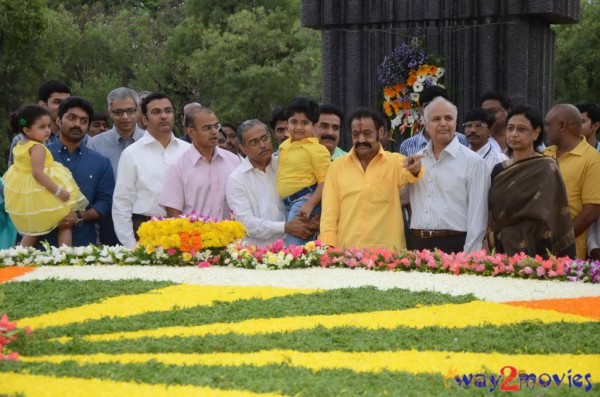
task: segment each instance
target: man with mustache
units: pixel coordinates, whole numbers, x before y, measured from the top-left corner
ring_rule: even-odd
[[[131,249],[135,248],[138,228],[144,222],[148,220],[153,216],[167,216],[165,209],[159,205],[159,199],[166,177],[167,171],[191,145],[175,137],[173,133],[173,128],[175,120],[175,111],[169,97],[162,93],[156,92],[150,94],[143,99],[141,103],[142,118],[147,126],[147,130],[142,137],[124,150],[119,161],[112,210],[113,222],[117,236],[122,245]]]
[[[101,154],[91,149],[84,143],[90,120],[93,116],[93,109],[91,103],[82,97],[70,96],[62,101],[59,106],[56,121],[60,131],[59,138],[47,147],[55,159],[70,170],[76,183],[89,202],[88,207],[83,211],[76,211],[69,214],[59,223],[58,228],[71,228],[73,236],[73,246],[86,246],[90,244],[105,243],[104,238],[111,238],[105,235],[100,242],[95,225],[105,217],[109,216],[112,203],[112,197],[115,184],[113,171],[109,160]],[[48,240],[51,244],[56,245],[56,232],[52,231],[48,236],[40,238],[40,241]]]
[[[427,168],[427,175],[417,183],[409,186],[410,199],[412,210],[408,243],[408,248],[415,250],[433,249],[438,248],[447,253],[464,251],[468,252],[480,250],[487,224],[488,204],[488,193],[490,185],[490,173],[481,157],[460,143],[456,135],[457,108],[454,104],[442,97],[437,97],[424,108],[425,127],[431,139],[423,151],[423,165]]]
[[[227,202],[239,221],[246,227],[247,233],[245,241],[250,244],[265,246],[284,238],[287,233],[302,239],[306,239],[318,231],[319,220],[315,219],[298,217],[286,222],[286,216],[285,207],[276,190],[277,158],[272,151],[272,138],[265,124],[255,119],[246,121],[239,126],[237,132],[240,150],[246,155],[240,166],[236,168],[228,178],[226,190]]]
[[[349,153],[332,162],[326,175],[323,193],[320,240],[325,244],[345,248],[384,248],[389,250],[398,251],[406,248],[402,215],[398,191],[401,186],[417,182],[424,174],[420,154],[406,157],[397,153],[385,152],[380,143],[380,135],[384,127],[384,120],[378,112],[370,109],[359,109],[351,115],[350,122],[353,147]]]
[[[331,155],[331,160],[334,160],[347,153],[337,146],[340,139],[340,133],[343,122],[343,114],[341,110],[335,106],[330,104],[322,104],[319,109],[320,113],[318,122],[317,122],[315,130],[315,135],[319,140],[319,142],[328,149]]]
[[[471,150],[481,156],[485,161],[490,173],[495,165],[508,159],[507,156],[491,145],[489,141],[492,134],[492,128],[495,122],[495,118],[493,114],[482,108],[474,108],[466,114],[463,126],[465,135],[470,145]]]
[[[191,140],[192,144],[168,171],[159,202],[165,209],[168,217],[176,217],[180,215],[195,212],[200,215],[220,219],[230,219],[230,210],[225,197],[225,187],[227,179],[231,173],[241,162],[238,156],[229,151],[218,148],[218,142],[221,126],[217,117],[213,111],[205,107],[191,109],[186,115],[186,131]]]

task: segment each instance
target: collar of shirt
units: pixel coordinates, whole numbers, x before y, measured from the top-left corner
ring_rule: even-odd
[[[443,150],[442,152],[446,152],[452,156],[454,158],[456,158],[459,152],[461,144],[460,143],[455,133],[454,137],[450,142]],[[429,141],[427,144],[426,148],[424,149],[424,153],[429,155],[433,157],[433,142]]]
[[[70,155],[71,154],[66,146],[58,139],[48,145],[48,148],[53,148],[55,149],[57,153],[61,154],[66,153],[64,154]],[[82,155],[83,150],[85,150],[86,146],[81,143],[80,144],[77,148],[76,148],[72,154],[75,154]]]
[[[239,170],[243,173],[245,173],[253,170],[256,169],[252,164],[248,157],[245,157],[239,166]],[[277,172],[277,156],[274,152],[271,157],[271,161],[267,167],[267,168],[271,168],[274,172]]]
[[[189,149],[188,157],[192,165],[196,165],[201,159],[205,158],[192,144]],[[216,159],[218,157],[223,157],[223,153],[222,155],[224,149],[222,149],[217,146],[214,149],[212,160]]]
[[[125,139],[120,135],[115,126],[109,130],[104,133],[109,135],[117,144],[122,141],[128,142],[126,141],[129,141]],[[144,136],[145,131],[140,128],[136,125],[136,126],[130,140],[135,141],[133,142],[137,141]]]
[[[492,147],[490,142],[488,142],[482,146],[476,153],[482,157],[485,158],[488,153],[492,150]]]
[[[157,143],[163,145],[159,141],[154,138],[148,131],[145,131],[143,135],[139,140],[139,142],[146,145],[147,144]],[[169,146],[177,139],[173,133],[171,133],[170,141],[169,142],[168,146]]]
[[[283,150],[287,149],[291,147],[301,146],[308,143],[319,143],[318,138],[314,137],[308,137],[298,141],[291,141],[291,139],[287,139],[279,145],[279,150]]]
[[[583,135],[580,142],[570,151],[563,154],[563,156],[567,154],[572,154],[578,156],[583,156],[585,152],[589,148],[593,147],[587,143],[586,139]],[[543,152],[543,154],[552,157],[556,159],[557,157],[557,152],[558,148],[555,144],[546,148]]]

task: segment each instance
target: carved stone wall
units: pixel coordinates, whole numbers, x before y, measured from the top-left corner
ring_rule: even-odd
[[[377,67],[388,53],[411,37],[425,37],[424,44],[428,54],[441,55],[445,60],[446,73],[444,81],[452,100],[459,107],[459,121],[463,113],[475,106],[478,96],[492,89],[506,92],[516,104],[528,103],[546,111],[550,106],[553,98],[554,36],[550,24],[577,23],[579,15],[579,0],[332,0],[302,0],[302,26],[323,30],[323,101],[339,105],[346,114],[361,106],[378,107],[382,99],[381,89],[377,82]],[[343,134],[340,144],[346,148],[350,146],[349,135]]]

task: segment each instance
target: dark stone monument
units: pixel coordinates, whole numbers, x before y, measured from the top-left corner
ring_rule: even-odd
[[[336,0],[302,0],[302,26],[323,30],[323,101],[339,105],[347,114],[360,106],[379,107],[382,100],[382,91],[377,82],[377,67],[387,54],[403,42],[408,42],[411,37],[425,37],[423,44],[427,53],[444,57],[446,71],[444,83],[459,111],[459,123],[463,113],[475,106],[479,96],[489,90],[505,91],[515,104],[528,103],[546,111],[551,105],[554,88],[554,32],[549,28],[551,24],[576,23],[579,16],[579,0]],[[341,137],[341,146],[348,148],[350,144],[349,135]]]

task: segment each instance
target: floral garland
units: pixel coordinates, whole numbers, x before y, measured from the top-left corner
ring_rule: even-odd
[[[427,58],[424,50],[417,38],[413,38],[409,44],[403,43],[389,55],[385,57],[383,61],[378,67],[378,80],[383,89],[384,100],[383,105],[384,112],[391,120],[392,132],[397,129],[402,134],[407,133],[411,136],[420,129],[422,122],[419,103],[420,94],[426,86],[436,86],[445,87],[440,83],[445,72],[445,68],[434,65],[433,60]]]
[[[415,271],[436,273],[471,274],[486,276],[502,276],[545,280],[549,279],[579,282],[600,283],[600,261],[573,260],[567,257],[545,259],[539,256],[529,257],[523,253],[508,256],[504,254],[487,254],[484,250],[467,253],[448,254],[439,250],[407,251],[394,252],[383,249],[344,249],[323,246],[318,240],[302,246],[284,246],[281,240],[267,247],[248,246],[233,242],[222,248],[205,249],[191,253],[183,253],[175,248],[158,247],[148,251],[143,245],[131,250],[121,246],[57,247],[46,246],[46,250],[38,250],[19,246],[0,251],[0,266],[83,265],[154,265],[207,267],[217,265],[257,269],[279,269],[321,267],[365,268],[370,270]]]

